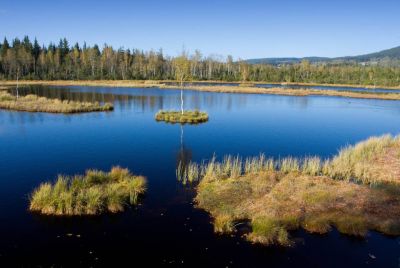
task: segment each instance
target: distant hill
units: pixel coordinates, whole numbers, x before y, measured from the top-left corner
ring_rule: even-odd
[[[324,57],[310,57],[298,58],[294,57],[280,58],[268,58],[248,59],[247,62],[251,64],[270,64],[274,65],[285,64],[292,64],[301,62],[303,60],[307,60],[312,63],[325,62],[350,62],[350,61],[359,63],[364,62],[369,62],[380,61],[384,59],[396,60],[400,60],[400,46],[393,48],[389,49],[378,52],[362,55],[354,56],[349,56],[332,58]]]

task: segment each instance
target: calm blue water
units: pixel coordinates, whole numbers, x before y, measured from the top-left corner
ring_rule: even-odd
[[[400,255],[400,240],[371,232],[364,241],[340,235],[335,230],[326,236],[310,235],[301,231],[293,233],[297,244],[289,249],[255,246],[247,243],[239,237],[219,236],[214,234],[208,214],[193,207],[193,189],[176,183],[175,168],[183,147],[185,155],[195,161],[207,159],[215,153],[219,158],[225,154],[255,155],[261,152],[273,157],[316,155],[329,158],[343,146],[362,140],[372,135],[400,134],[400,101],[365,100],[330,97],[306,97],[211,93],[184,91],[185,108],[207,110],[211,120],[205,124],[194,126],[185,126],[157,123],[153,118],[158,109],[177,109],[180,104],[180,92],[174,90],[93,87],[36,87],[23,89],[22,94],[33,93],[54,98],[114,102],[114,112],[70,115],[0,111],[0,223],[0,262],[10,266],[97,266],[128,262],[134,264],[181,266],[254,267],[278,266],[325,267],[349,266],[398,267]],[[121,165],[147,177],[149,189],[141,205],[122,214],[88,218],[52,218],[33,215],[27,211],[29,194],[40,182],[54,179],[58,173],[70,174],[81,173],[87,168],[108,169],[114,165]],[[372,253],[377,259],[369,258]]]

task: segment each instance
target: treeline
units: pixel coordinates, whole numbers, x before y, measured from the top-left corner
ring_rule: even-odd
[[[14,80],[19,79],[60,80],[95,80],[99,79],[128,80],[168,80],[176,78],[176,67],[174,63],[174,58],[164,55],[162,51],[144,51],[136,49],[115,49],[111,46],[105,44],[101,49],[98,45],[91,46],[75,44],[71,46],[65,38],[60,40],[58,45],[51,43],[47,46],[40,46],[36,38],[32,43],[28,36],[20,40],[16,37],[10,44],[6,38],[0,45],[0,79]],[[296,64],[277,66],[262,64],[249,64],[245,61],[234,61],[231,55],[225,59],[211,56],[206,57],[196,50],[192,55],[182,54],[190,64],[188,78],[195,80],[248,81],[283,82],[355,84],[387,86],[400,86],[400,67],[376,66],[364,66],[356,63],[336,64],[311,64],[307,61]]]

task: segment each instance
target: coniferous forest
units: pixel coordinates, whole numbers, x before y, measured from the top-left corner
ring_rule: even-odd
[[[144,51],[137,49],[114,48],[108,45],[101,46],[95,45],[91,46],[78,44],[72,45],[65,38],[60,40],[58,44],[41,45],[36,39],[32,42],[27,35],[21,40],[16,38],[9,42],[6,38],[0,45],[0,79],[7,80],[25,79],[30,80],[97,80],[101,79],[112,80],[173,80],[175,76],[175,68],[173,62],[173,57],[164,55],[162,50],[156,51]],[[224,58],[217,56],[205,56],[198,49],[191,54],[183,53],[190,63],[190,79],[196,80],[245,81],[316,83],[343,84],[355,84],[377,86],[400,86],[400,69],[399,65],[363,64],[353,62],[331,63],[311,63],[305,60],[300,63],[283,65],[251,64],[243,60],[234,60],[232,56]]]

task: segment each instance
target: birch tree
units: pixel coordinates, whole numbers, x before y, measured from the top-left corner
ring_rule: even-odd
[[[175,79],[180,83],[181,93],[181,112],[183,115],[184,111],[184,102],[183,97],[184,81],[187,81],[190,77],[190,62],[188,58],[187,54],[184,50],[180,56],[173,59],[173,64],[172,62],[175,72]]]

